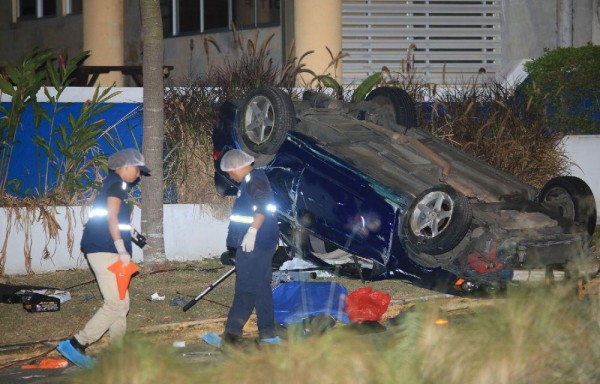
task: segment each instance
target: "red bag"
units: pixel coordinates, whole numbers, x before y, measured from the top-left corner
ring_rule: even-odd
[[[364,287],[356,290],[349,294],[346,300],[346,312],[352,322],[373,321],[379,321],[382,315],[386,312],[391,299],[390,295],[380,291],[374,290],[370,287]]]

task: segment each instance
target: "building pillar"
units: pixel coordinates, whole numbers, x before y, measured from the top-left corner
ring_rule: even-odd
[[[327,50],[327,47],[335,57],[341,52],[342,46],[342,0],[301,0],[295,2],[294,15],[296,54],[298,59],[307,52],[312,51],[315,52],[304,57],[302,61],[307,69],[311,70],[318,75],[330,75],[342,84],[342,61],[338,61],[336,66],[329,66],[333,59]],[[301,74],[297,80],[300,87],[306,85],[314,78],[310,74]]]
[[[558,47],[573,47],[573,0],[558,0],[557,21],[558,41],[557,43]]]
[[[123,0],[86,0],[83,5],[83,50],[90,50],[90,56],[84,63],[84,65],[91,66],[120,66],[124,65],[124,7]],[[111,72],[107,74],[101,75],[95,85],[108,86],[115,84],[123,87],[124,79],[121,72]]]
[[[600,45],[600,1],[594,1],[592,7],[592,44],[596,45]]]

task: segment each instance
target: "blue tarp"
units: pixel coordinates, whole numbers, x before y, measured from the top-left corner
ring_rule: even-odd
[[[344,286],[334,282],[287,282],[276,286],[273,290],[273,296],[275,312],[275,319],[276,323],[286,325],[297,323],[312,316],[323,314],[329,314],[338,321],[345,323],[351,322],[345,312],[345,305],[347,294],[347,290]]]

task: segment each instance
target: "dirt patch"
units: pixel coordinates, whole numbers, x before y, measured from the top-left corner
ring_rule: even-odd
[[[218,286],[187,312],[183,312],[181,305],[175,305],[174,301],[186,303],[206,288],[232,267],[222,265],[216,258],[195,262],[171,263],[168,269],[153,273],[144,272],[133,278],[130,285],[131,309],[128,318],[128,329],[133,332],[138,331],[151,334],[169,344],[176,340],[198,339],[202,332],[221,332],[226,317],[232,300],[235,278],[229,278]],[[2,322],[3,331],[0,335],[0,346],[12,346],[18,344],[27,344],[47,340],[57,340],[69,337],[79,330],[91,317],[102,303],[102,298],[91,272],[87,269],[29,275],[8,276],[5,284],[18,285],[45,286],[69,291],[72,299],[61,305],[60,312],[31,313],[24,310],[21,304],[0,304],[0,318]],[[438,294],[431,291],[419,288],[399,280],[390,280],[366,283],[372,287],[390,294],[393,300],[401,301],[411,298]],[[349,292],[364,285],[358,280],[339,278],[334,280],[345,286]],[[255,331],[256,327],[252,319],[245,330],[250,334]],[[160,301],[152,301],[151,296],[155,293],[165,298]],[[101,348],[104,343],[98,343],[97,348]]]

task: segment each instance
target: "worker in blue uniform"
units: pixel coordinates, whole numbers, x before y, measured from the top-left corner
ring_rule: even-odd
[[[241,150],[233,149],[224,154],[220,163],[221,170],[228,173],[229,177],[240,185],[231,213],[226,246],[236,249],[235,257],[236,279],[233,303],[229,312],[222,338],[213,333],[204,334],[203,339],[209,344],[220,347],[223,342],[234,342],[242,338],[242,329],[254,310],[256,310],[259,339],[263,342],[278,344],[282,341],[275,333],[274,311],[271,284],[272,276],[272,263],[279,237],[279,232],[271,187],[264,171],[253,168],[254,158]]]
[[[57,348],[60,353],[74,364],[84,368],[93,367],[93,360],[85,354],[85,348],[108,332],[111,344],[122,339],[126,330],[126,317],[129,310],[129,296],[128,292],[122,301],[119,295],[117,281],[114,273],[108,270],[109,266],[119,260],[126,266],[131,261],[132,245],[131,207],[128,194],[132,186],[139,181],[140,175],[149,176],[151,171],[146,167],[143,155],[137,149],[125,149],[112,154],[107,161],[110,171],[96,197],[82,236],[81,248],[94,274],[104,301],[103,305],[79,332],[70,339],[62,341]]]

